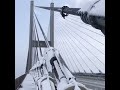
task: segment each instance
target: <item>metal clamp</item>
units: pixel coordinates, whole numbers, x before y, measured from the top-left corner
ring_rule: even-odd
[[[66,13],[63,11],[67,8],[70,8],[68,6],[64,6],[60,9],[62,9],[61,14],[64,19],[65,19],[66,16],[68,16],[68,13]]]

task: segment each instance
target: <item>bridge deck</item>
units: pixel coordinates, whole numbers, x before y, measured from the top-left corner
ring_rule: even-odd
[[[19,90],[36,90],[36,87],[33,79],[29,73],[24,80],[22,84],[22,88],[19,88]]]
[[[105,80],[100,79],[98,78],[99,79],[93,78],[89,78],[85,76],[84,77],[82,76],[75,76],[77,81],[84,84],[85,85],[89,88],[95,90],[105,90]],[[18,89],[20,90],[36,90],[36,88],[33,78],[28,74],[22,84],[22,86],[23,88]]]
[[[82,77],[84,76],[80,77],[82,76],[76,76],[76,80],[79,82],[83,83],[85,85],[89,88],[95,90],[105,90],[105,80],[100,79],[98,78],[99,79],[94,78]]]

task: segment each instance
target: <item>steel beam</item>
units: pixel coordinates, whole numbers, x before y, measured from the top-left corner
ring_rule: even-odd
[[[33,47],[40,47],[38,46],[43,47],[45,47],[43,48],[47,47],[45,41],[37,41],[33,40],[32,48]],[[50,43],[52,42],[48,41],[50,45],[52,44]]]

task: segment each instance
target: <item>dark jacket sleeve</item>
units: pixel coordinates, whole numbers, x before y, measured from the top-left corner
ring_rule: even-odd
[[[95,28],[101,30],[104,35],[105,35],[105,16],[102,16],[95,14],[96,15],[88,13],[92,11],[91,10],[96,8],[95,5],[96,5],[101,2],[98,2],[101,0],[97,1],[94,3],[93,4],[92,6],[91,4],[91,8],[90,6],[89,11],[80,11],[80,15],[81,19],[84,23],[89,24]],[[96,13],[99,13],[97,10]],[[98,6],[97,8],[99,8]]]
[[[84,23],[89,24],[95,28],[98,29],[100,29],[105,36],[105,17],[97,16],[92,15],[88,15],[88,13],[86,12],[82,13],[81,14],[81,18]]]

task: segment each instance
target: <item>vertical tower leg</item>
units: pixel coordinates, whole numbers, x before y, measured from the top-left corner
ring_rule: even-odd
[[[51,46],[54,47],[54,12],[51,8],[50,13],[50,36]],[[52,3],[51,2],[50,7],[54,7],[54,3]]]
[[[30,4],[30,27],[29,40],[29,51],[28,49],[29,53],[28,51],[28,56],[26,68],[26,72],[29,72],[30,68],[31,70],[32,64],[32,41],[33,37],[32,39],[33,29],[33,20],[34,6],[34,1],[31,1]]]

